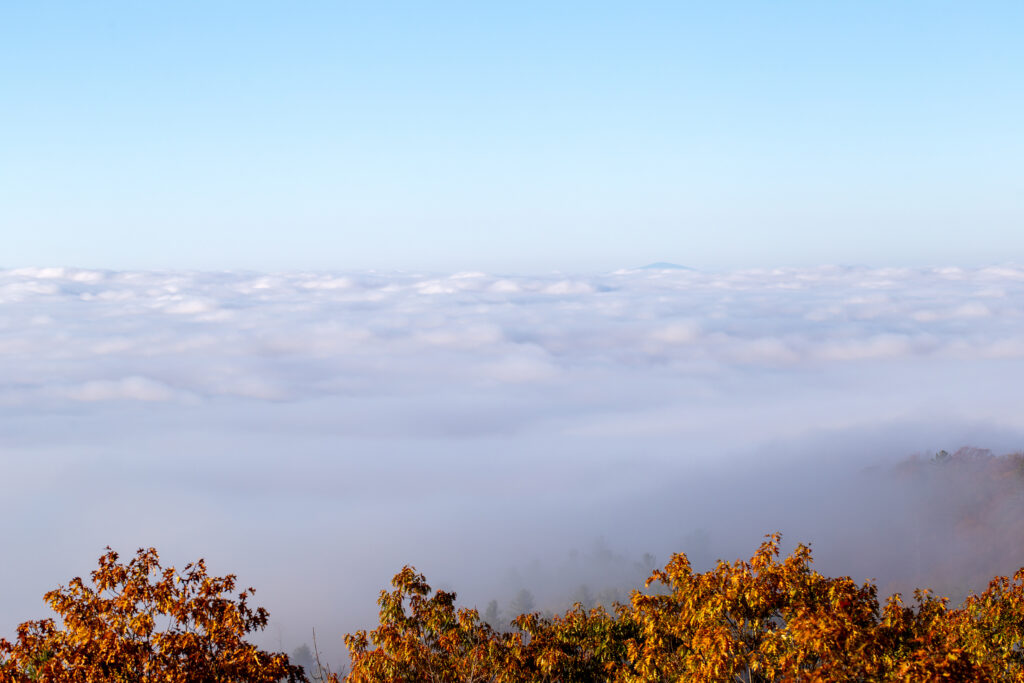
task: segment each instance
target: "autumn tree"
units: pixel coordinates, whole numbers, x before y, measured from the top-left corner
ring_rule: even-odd
[[[779,534],[770,536],[749,561],[722,562],[706,573],[693,572],[685,555],[674,555],[664,570],[655,571],[647,583],[660,582],[671,590],[665,595],[633,594],[631,616],[639,622],[642,636],[629,645],[629,666],[620,681],[704,680],[765,681],[816,680],[820,681],[929,680],[952,677],[962,680],[982,680],[989,674],[985,664],[965,655],[960,631],[946,609],[946,603],[919,591],[915,608],[905,608],[897,594],[880,611],[874,584],[858,584],[848,577],[828,578],[811,569],[811,549],[801,544],[787,557],[779,561]]]
[[[632,626],[599,608],[587,611],[578,605],[564,615],[548,619],[536,613],[520,614],[514,622],[516,630],[505,632],[496,631],[480,619],[477,609],[455,608],[455,594],[443,591],[432,593],[423,576],[410,567],[406,567],[391,580],[394,590],[380,592],[380,625],[371,632],[359,631],[345,638],[351,657],[351,671],[346,680],[350,683],[408,683],[432,682],[497,683],[582,683],[603,679],[626,655],[626,640],[635,634]]]
[[[476,609],[455,609],[455,593],[438,591],[433,594],[423,575],[407,566],[391,580],[394,590],[381,592],[378,602],[380,609],[380,625],[371,632],[359,631],[344,637],[351,656],[351,671],[345,680],[355,683],[383,681],[398,683],[458,681],[472,683],[507,679],[494,677],[502,667],[513,668],[507,660],[507,636],[497,632],[481,620]]]
[[[644,591],[634,591],[629,603],[618,605],[613,612],[576,605],[563,615],[546,618],[536,613],[523,614],[514,619],[515,630],[500,634],[481,622],[475,610],[454,608],[455,594],[440,591],[432,595],[424,577],[408,566],[393,580],[394,591],[381,593],[381,625],[371,633],[359,632],[346,638],[352,657],[351,683],[412,683],[422,681],[484,681],[496,683],[631,683],[671,681],[845,681],[1024,680],[1024,568],[1011,579],[997,577],[983,594],[973,596],[957,609],[925,590],[916,591],[910,606],[896,593],[880,607],[875,584],[855,582],[848,577],[826,577],[813,570],[810,547],[802,545],[782,559],[778,534],[769,536],[749,561],[721,562],[707,572],[694,572],[685,554],[674,555],[664,569],[653,571]]]
[[[676,554],[622,605],[589,609],[578,603],[561,615],[519,614],[508,631],[496,631],[473,609],[456,607],[455,593],[431,590],[424,576],[405,566],[379,596],[379,626],[344,637],[352,661],[347,683],[640,683],[668,681],[932,681],[936,680],[1023,681],[1024,672],[1024,568],[1011,577],[996,577],[984,592],[968,597],[959,608],[925,590],[916,591],[909,605],[896,593],[880,605],[875,584],[821,575],[813,569],[810,547],[802,545],[783,558],[777,533],[768,537],[749,560],[721,562],[706,572],[695,572],[685,554]],[[141,551],[125,565],[108,548],[90,585],[78,578],[45,596],[61,619],[22,623],[14,643],[0,639],[0,683],[61,682],[271,683],[308,681],[301,667],[291,665],[285,655],[264,652],[243,640],[247,633],[266,627],[267,611],[247,605],[252,588],[231,597],[235,576],[209,577],[201,560],[180,572],[160,566],[155,550]],[[339,683],[339,676],[318,668],[317,681]],[[299,651],[308,664],[308,648]]]
[[[77,577],[69,585],[46,593],[45,599],[60,618],[21,623],[13,643],[0,638],[0,683],[139,683],[256,683],[297,682],[306,680],[301,668],[290,665],[286,655],[265,652],[244,640],[247,634],[265,628],[269,619],[266,609],[249,606],[252,587],[231,598],[236,576],[210,577],[202,560],[186,565],[182,571],[162,567],[155,549],[141,550],[128,563],[120,563],[118,554],[109,549],[99,560],[99,568],[91,573],[91,585]]]

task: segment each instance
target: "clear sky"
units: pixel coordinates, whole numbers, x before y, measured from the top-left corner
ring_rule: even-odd
[[[828,263],[977,265],[1024,258],[1024,2],[434,2],[247,2],[3,2],[0,8],[0,267],[55,265],[118,268],[391,269],[602,270],[666,260],[702,268]]]

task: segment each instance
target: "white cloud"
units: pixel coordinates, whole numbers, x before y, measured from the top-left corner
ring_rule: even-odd
[[[168,302],[162,309],[169,314],[184,315],[190,315],[203,313],[207,313],[215,309],[210,303],[195,299],[187,299],[183,300],[177,300]]]
[[[418,332],[414,335],[414,339],[431,346],[445,347],[461,349],[484,349],[488,347],[493,347],[503,341],[504,335],[500,327],[494,325],[478,324],[469,326],[455,327],[446,326],[435,329]]]
[[[833,343],[820,348],[818,356],[826,360],[836,360],[840,361],[853,360],[857,361],[875,359],[891,359],[909,355],[914,347],[911,339],[905,335],[891,334],[883,334],[865,338]]]
[[[971,301],[957,306],[952,312],[952,317],[969,318],[981,318],[991,316],[992,312],[988,306],[979,302]]]
[[[700,333],[700,327],[696,323],[690,322],[676,322],[657,329],[652,332],[651,337],[654,341],[670,344],[687,344],[695,342],[698,338]]]
[[[500,294],[511,294],[518,293],[522,290],[521,286],[512,280],[506,279],[499,279],[490,284],[489,291]]]
[[[545,286],[542,291],[548,294],[560,295],[575,294],[589,294],[594,291],[593,287],[587,283],[578,281],[562,280],[561,281]]]
[[[173,400],[177,393],[164,383],[140,376],[131,376],[116,380],[92,380],[60,389],[58,393],[72,400],[85,402],[129,400],[134,401],[157,402]]]
[[[484,375],[500,382],[513,383],[528,383],[545,381],[554,378],[558,371],[557,367],[551,362],[548,354],[538,347],[524,347],[514,352],[503,355],[498,361],[485,365],[482,371]]]
[[[400,394],[413,386],[459,391],[474,386],[473,373],[512,379],[562,376],[565,382],[589,381],[580,374],[597,368],[610,383],[593,391],[609,391],[624,381],[642,383],[653,373],[742,373],[788,368],[818,371],[839,364],[929,357],[979,361],[1017,357],[1013,347],[1024,334],[1024,321],[1014,304],[1024,292],[1020,268],[910,270],[825,267],[721,273],[625,271],[593,276],[494,277],[478,271],[440,275],[361,273],[176,273],[92,271],[55,268],[0,271],[0,299],[7,303],[0,324],[0,357],[19,382],[8,394],[38,402],[40,388],[71,379],[91,388],[75,395],[102,395],[128,376],[150,376],[154,366],[184,392],[201,397],[243,395],[277,401],[351,390],[354,382],[378,392]]]
[[[331,290],[342,290],[351,288],[353,285],[352,279],[345,277],[340,277],[326,276],[324,277],[302,283],[301,287],[308,289]],[[253,286],[254,289],[268,289],[274,285],[262,282]]]

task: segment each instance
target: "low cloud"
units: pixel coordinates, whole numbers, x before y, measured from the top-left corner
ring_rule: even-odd
[[[159,401],[168,401],[175,398],[176,392],[164,383],[140,376],[124,377],[119,380],[91,380],[65,388],[57,393],[74,401],[92,402],[99,401],[121,401],[126,400],[150,402]]]
[[[641,381],[645,373],[669,371],[685,380],[694,366],[723,375],[770,371],[827,372],[847,363],[954,358],[968,362],[1015,357],[1022,340],[1021,271],[1015,268],[909,270],[835,268],[705,273],[693,271],[622,271],[600,276],[501,277],[475,272],[450,275],[280,273],[276,274],[108,272],[53,268],[0,271],[0,290],[5,316],[0,352],[12,382],[8,391],[46,411],[58,396],[109,395],[111,400],[153,400],[154,391],[115,390],[113,385],[135,376],[172,387],[183,396],[236,396],[240,385],[265,389],[240,393],[269,400],[350,393],[353,377],[383,393],[401,394],[419,384],[468,389],[502,376],[516,383],[561,381],[577,387],[582,375],[595,371]],[[85,389],[39,393],[38,389],[71,380]]]

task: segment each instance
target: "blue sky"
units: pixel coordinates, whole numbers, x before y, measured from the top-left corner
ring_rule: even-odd
[[[1024,42],[1024,5],[1016,2],[659,3],[39,2],[0,5],[0,229],[3,233],[2,267],[57,265],[112,268],[394,269],[605,270],[667,260],[707,269],[827,263],[976,265],[1024,260]]]

